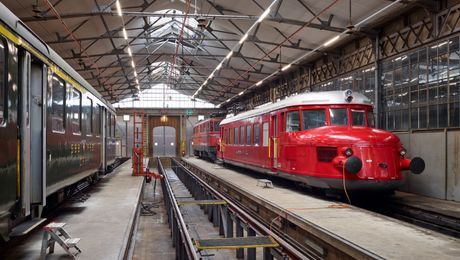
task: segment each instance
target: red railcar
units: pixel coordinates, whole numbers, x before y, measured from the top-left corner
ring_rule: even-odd
[[[424,170],[425,164],[421,158],[416,157],[411,160],[406,158],[406,151],[402,146],[398,137],[390,132],[374,128],[373,108],[369,99],[361,94],[347,90],[307,93],[298,95],[223,120],[220,125],[221,145],[218,157],[224,162],[304,183],[310,186],[329,189],[344,189],[345,184],[347,190],[378,190],[383,191],[394,190],[402,184],[404,179],[403,169],[418,174]]]
[[[194,155],[200,157],[205,157],[215,160],[219,144],[220,137],[219,134],[219,124],[222,118],[211,118],[199,122],[194,126],[192,140],[192,147]]]

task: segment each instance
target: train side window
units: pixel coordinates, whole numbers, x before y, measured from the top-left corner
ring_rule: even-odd
[[[244,126],[240,126],[240,140],[239,144],[242,145],[246,144],[245,143],[245,128]]]
[[[300,131],[300,118],[299,111],[290,111],[292,112],[288,112],[286,118],[286,132],[291,132]]]
[[[52,101],[51,110],[52,132],[64,132],[65,122],[65,112],[64,114],[65,106],[65,99],[66,93],[65,88],[64,81],[56,75],[52,75],[52,85],[51,89]]]
[[[246,144],[248,145],[252,145],[252,137],[251,139],[252,135],[251,137],[252,133],[252,125],[248,125],[246,128]]]
[[[94,112],[93,114],[94,118],[93,122],[95,133],[96,136],[100,136],[101,130],[100,125],[101,127],[100,121],[101,123],[101,107],[100,105],[96,105],[95,107],[94,105]]]
[[[254,125],[254,135],[253,133],[254,139],[254,145],[258,146],[260,142],[260,128],[258,123]]]
[[[217,131],[217,133],[220,129],[219,121],[215,121],[214,124],[214,131]]]
[[[234,129],[234,140],[235,142],[233,143],[237,145],[239,142],[239,136],[238,138],[239,129],[240,128],[236,127]]]
[[[93,130],[93,100],[88,97],[87,96],[85,107],[84,105],[85,116],[84,123],[85,121],[86,131],[86,135],[88,136],[92,136]]]
[[[330,119],[331,125],[345,126],[348,125],[348,120],[347,109],[345,108],[331,108],[329,109],[330,113]]]
[[[365,118],[365,111],[362,111],[352,110],[352,125],[355,126],[364,126],[366,125]]]
[[[111,137],[112,135],[112,130],[110,126],[111,126],[111,117],[109,113],[107,113],[107,120],[106,124],[107,134],[106,132],[107,137]]]
[[[229,138],[229,144],[234,144],[234,133],[233,129],[228,129],[230,137]]]
[[[72,130],[74,134],[80,134],[81,132],[81,104],[82,100],[81,97],[81,92],[76,89],[72,86],[69,95],[69,102],[70,110],[71,116],[70,114]]]
[[[269,127],[268,122],[264,122],[262,128],[263,126],[262,140],[263,138],[263,146],[266,147],[268,146],[269,142]]]
[[[326,125],[325,109],[314,109],[312,110],[305,110],[302,112],[303,122],[303,130],[306,130],[321,127]]]
[[[0,48],[1,46],[0,55],[0,125],[4,125],[6,121],[7,109],[7,103],[8,105],[7,98],[7,85],[5,79],[6,56],[6,43],[3,38],[0,38]]]

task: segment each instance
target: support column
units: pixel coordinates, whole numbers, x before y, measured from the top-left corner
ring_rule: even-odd
[[[247,251],[247,259],[250,260],[255,260],[256,258],[256,248],[248,248]],[[250,227],[248,227],[248,232],[247,230],[248,237],[255,237],[256,235],[256,234],[255,230]]]
[[[238,218],[236,218],[236,237],[244,237],[244,233],[242,224],[240,219]],[[244,249],[240,248],[241,249],[236,249],[236,257],[239,259],[244,259]]]
[[[383,128],[384,121],[382,120],[383,118],[383,112],[381,99],[382,95],[381,90],[381,77],[379,59],[380,48],[379,43],[379,35],[378,32],[375,36],[374,48],[375,54],[374,52],[375,58],[374,65],[375,69],[374,73],[375,77],[374,84],[375,84],[374,89],[375,100],[374,104],[375,120],[375,124],[377,128]]]
[[[233,228],[234,230],[232,215],[229,209],[226,210],[227,219],[226,224],[227,232],[226,237],[228,238],[232,238],[234,234],[233,233]]]

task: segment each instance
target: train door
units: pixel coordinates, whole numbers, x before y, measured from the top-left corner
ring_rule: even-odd
[[[270,145],[269,150],[270,148],[271,162],[272,168],[276,169],[278,164],[278,159],[277,161],[278,155],[278,117],[276,114],[271,116],[270,121]]]
[[[45,65],[41,62],[34,60],[29,53],[24,51],[20,56],[21,95],[20,99],[21,115],[20,129],[21,133],[21,171],[22,177],[21,186],[22,207],[26,216],[31,214],[31,205],[42,206],[46,204],[46,141],[46,126],[45,122],[46,114],[46,95],[47,69]],[[38,217],[41,212],[36,212],[34,217]]]
[[[102,129],[101,140],[102,138],[101,157],[102,161],[101,164],[101,168],[100,170],[104,173],[107,165],[106,164],[107,160],[106,159],[107,136],[108,132],[107,131],[107,112],[105,108],[102,108],[101,111],[101,122],[100,122],[102,126],[101,129]]]
[[[154,157],[158,156],[163,157],[176,156],[176,130],[174,127],[166,126],[158,126],[153,129],[153,155]]]

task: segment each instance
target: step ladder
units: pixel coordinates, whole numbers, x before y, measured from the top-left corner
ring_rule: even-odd
[[[77,244],[80,240],[80,238],[72,238],[63,228],[67,223],[57,223],[53,222],[42,228],[44,229],[44,233],[42,241],[42,245],[40,259],[46,259],[47,252],[46,252],[49,247],[49,254],[55,253],[54,252],[55,243],[57,242],[67,253],[75,258],[81,251],[77,246]],[[71,250],[73,248],[76,250]]]
[[[144,147],[145,141],[144,128],[146,124],[145,116],[144,112],[134,112],[133,125],[133,159],[132,161],[133,175],[136,176],[142,175],[144,171],[144,163],[143,161],[145,152]]]

